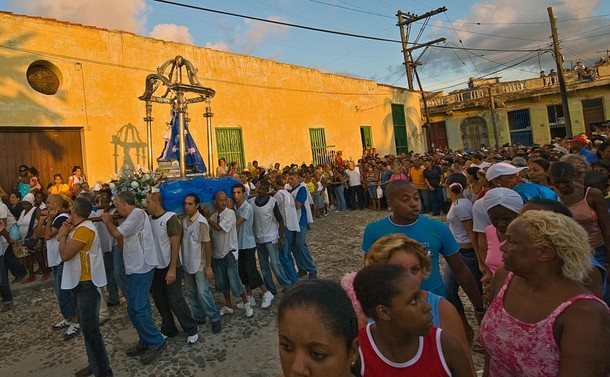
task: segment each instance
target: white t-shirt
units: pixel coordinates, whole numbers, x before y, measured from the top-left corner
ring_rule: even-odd
[[[223,230],[217,230],[210,226],[212,230],[211,237],[213,245],[213,257],[219,259],[224,258],[228,253],[232,251],[236,260],[238,260],[238,242],[236,226],[236,217],[234,211],[227,208],[219,214],[215,211],[211,216],[211,220],[217,223]]]
[[[356,186],[361,185],[361,175],[359,167],[354,167],[354,170],[346,169],[345,172],[348,176],[349,184],[350,188],[352,186]]]
[[[473,219],[472,210],[473,205],[468,199],[462,198],[452,204],[447,215],[448,224],[452,234],[458,243],[470,243],[472,242],[462,222]]]

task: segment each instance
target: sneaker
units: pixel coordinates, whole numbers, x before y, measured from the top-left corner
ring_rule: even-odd
[[[70,339],[76,336],[80,330],[80,325],[78,324],[72,323],[64,335],[64,340]]]
[[[142,346],[141,347],[138,343],[126,350],[125,354],[130,357],[138,356],[144,354],[148,349],[148,347]]]
[[[70,326],[71,324],[70,322],[64,319],[65,320],[63,320],[52,326],[52,327],[54,330],[58,330],[66,328]]]
[[[155,348],[149,348],[141,355],[140,360],[143,364],[149,364],[155,360],[159,355],[166,347],[168,342],[164,341],[161,345]]]
[[[212,322],[212,332],[215,334],[220,332],[222,328],[222,324],[220,320],[219,320],[215,322]]]
[[[197,333],[193,335],[187,337],[187,344],[191,345],[192,344],[196,343],[198,339],[198,335]]]
[[[251,307],[256,307],[256,302],[253,296],[247,296],[248,303],[249,303]],[[236,304],[236,308],[243,310],[245,309],[245,306],[243,302],[240,302]]]
[[[230,315],[234,313],[234,309],[230,308],[226,306],[223,306],[220,310],[220,315],[222,316],[226,315]]]
[[[254,312],[250,304],[248,303],[246,303],[245,306],[245,314],[246,318],[252,317],[254,313]]]
[[[268,291],[264,293],[262,299],[261,308],[266,308],[270,307],[273,299],[274,299],[274,295],[270,292]]]

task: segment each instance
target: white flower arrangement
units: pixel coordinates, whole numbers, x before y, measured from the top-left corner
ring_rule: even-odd
[[[129,191],[133,193],[136,199],[136,204],[139,206],[144,206],[146,197],[153,189],[156,184],[154,177],[149,173],[144,171],[142,167],[135,168],[129,165],[125,165],[119,170],[118,178],[116,183],[109,183],[114,195],[122,191]]]

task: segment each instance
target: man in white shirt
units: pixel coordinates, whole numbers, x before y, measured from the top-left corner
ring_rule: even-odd
[[[270,306],[274,296],[267,288],[264,283],[257,266],[256,257],[256,240],[253,231],[254,218],[253,207],[247,200],[246,190],[244,185],[240,183],[233,186],[232,191],[234,202],[234,209],[236,216],[236,224],[237,228],[239,252],[238,263],[238,269],[241,280],[244,285],[249,302],[252,307],[256,307],[256,302],[252,294],[253,289],[260,288],[263,293],[261,307],[266,308]],[[243,303],[237,303],[236,307],[240,309],[244,309]]]
[[[280,255],[280,260],[287,278],[291,284],[295,284],[298,280],[298,276],[296,272],[294,259],[292,253],[293,247],[297,234],[300,230],[295,201],[291,194],[285,188],[287,184],[287,179],[285,175],[280,174],[276,176],[275,185],[276,193],[274,197],[276,200],[285,225],[284,236],[284,243]]]
[[[288,288],[291,284],[286,277],[284,270],[279,257],[280,249],[283,245],[284,241],[284,224],[283,219],[276,201],[273,197],[269,196],[270,182],[262,180],[259,184],[257,196],[249,201],[253,209],[254,219],[253,226],[257,249],[258,257],[266,287],[271,293],[271,298],[277,294],[277,289],[273,281],[272,272],[280,285],[284,288]]]
[[[149,298],[155,268],[159,263],[155,249],[150,221],[145,211],[135,207],[135,195],[128,191],[123,191],[116,196],[115,203],[118,213],[127,219],[119,227],[115,225],[109,213],[103,213],[102,219],[111,234],[117,239],[119,246],[123,251],[125,270],[127,275],[128,291],[128,315],[138,334],[139,340],[137,344],[126,351],[126,355],[133,357],[141,355],[140,361],[144,364],[149,364],[160,354],[167,344],[160,332],[153,323]]]
[[[248,301],[244,286],[239,277],[237,259],[238,261],[238,244],[236,224],[236,217],[234,211],[227,208],[227,196],[224,192],[220,191],[214,195],[214,203],[216,207],[216,211],[207,218],[209,224],[212,229],[212,243],[213,247],[212,268],[214,273],[216,289],[224,294],[225,301],[225,305],[220,311],[221,315],[232,314],[234,310],[231,298],[231,292],[235,296],[241,297],[245,310],[246,317],[251,317],[253,314],[253,309]]]
[[[182,220],[183,234],[180,253],[180,258],[185,274],[185,285],[187,293],[187,299],[190,303],[195,321],[199,324],[204,324],[207,316],[211,320],[213,333],[219,333],[222,328],[220,315],[209,287],[208,279],[214,278],[211,264],[212,256],[211,239],[207,219],[199,212],[200,200],[198,195],[190,192],[185,198],[183,203],[186,216]]]
[[[348,177],[348,204],[351,210],[356,209],[356,196],[357,198],[357,203],[360,210],[364,209],[365,204],[365,200],[364,193],[361,180],[361,175],[360,168],[355,166],[353,162],[349,160],[348,167],[345,171]]]
[[[155,305],[162,319],[161,333],[166,337],[174,337],[179,333],[174,320],[174,314],[187,336],[187,344],[194,344],[198,339],[198,329],[195,321],[182,294],[182,270],[177,269],[178,260],[182,235],[182,225],[174,212],[165,211],[163,207],[163,199],[159,192],[147,194],[146,203],[146,210],[150,216],[154,245],[160,263],[155,269],[152,285],[152,294]]]

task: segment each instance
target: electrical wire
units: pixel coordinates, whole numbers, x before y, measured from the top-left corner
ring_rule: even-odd
[[[208,8],[166,0],[151,0],[154,2],[162,3],[192,9],[235,17],[243,18],[268,23],[319,32],[344,36],[371,40],[401,44],[402,42],[399,40],[364,35],[320,28],[272,20],[229,12]],[[515,52],[526,52],[537,51],[539,50],[525,49],[515,49],[511,50],[495,49],[485,49],[467,48],[469,49],[460,48],[461,50],[476,51],[492,51]],[[432,48],[452,48],[452,47],[433,45]]]

